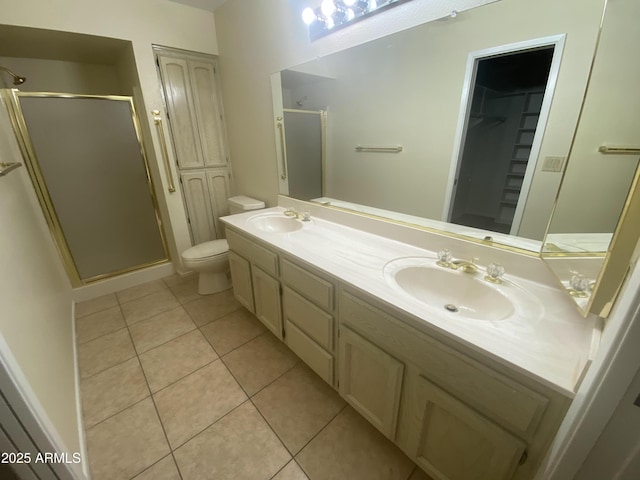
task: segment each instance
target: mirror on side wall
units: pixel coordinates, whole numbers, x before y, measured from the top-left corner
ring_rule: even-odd
[[[542,256],[570,293],[584,313],[591,312],[606,317],[628,268],[630,255],[638,240],[637,229],[624,228],[624,224],[638,223],[629,210],[635,207],[630,190],[635,186],[640,156],[640,59],[624,54],[630,45],[640,44],[640,28],[637,23],[640,13],[640,4],[634,0],[610,0],[607,5],[597,49],[579,121],[555,208],[544,243]],[[601,281],[605,273],[601,267],[607,263],[607,281]]]

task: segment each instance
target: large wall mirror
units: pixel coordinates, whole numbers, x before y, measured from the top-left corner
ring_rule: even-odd
[[[630,45],[640,45],[640,27],[637,22],[640,17],[640,3],[634,0],[609,0],[578,125],[556,205],[544,244],[542,256],[583,310],[607,316],[628,268],[631,255],[636,246],[640,227],[637,215],[638,202],[636,189],[640,156],[640,59],[625,54]],[[609,252],[605,257],[597,252]]]
[[[452,19],[428,23],[279,72],[272,77],[280,193],[296,198],[364,212],[482,240],[539,253],[553,249],[563,255],[572,250],[588,262],[579,266],[592,281],[597,277],[622,210],[636,168],[637,156],[627,155],[615,165],[607,163],[620,156],[599,153],[600,145],[629,145],[631,140],[612,133],[621,121],[614,109],[637,105],[637,72],[611,105],[617,105],[603,121],[594,120],[582,136],[588,139],[589,162],[579,164],[581,135],[575,135],[597,45],[606,2],[601,0],[555,2],[510,0],[467,11]],[[610,83],[621,74],[615,64],[622,62],[625,47],[599,49],[611,69],[589,90],[598,100],[592,110],[609,103]],[[621,32],[639,27],[616,25],[618,16],[607,13],[604,29]],[[592,164],[597,164],[588,185],[581,183]],[[610,128],[595,135],[598,123],[610,122]],[[632,3],[627,0],[609,0],[609,4]],[[625,131],[637,131],[637,124],[625,126]],[[551,221],[557,196],[562,199]],[[577,204],[585,223],[572,210]],[[551,223],[550,237],[545,243],[545,235]],[[563,270],[574,271],[577,267],[574,263]]]

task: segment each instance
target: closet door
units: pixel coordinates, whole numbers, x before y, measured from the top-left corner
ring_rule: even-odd
[[[192,172],[182,173],[181,178],[188,218],[192,234],[192,240],[194,245],[211,240],[216,239],[207,178],[205,172]]]
[[[203,168],[204,162],[200,139],[200,129],[198,125],[198,116],[195,105],[191,85],[188,61],[184,59],[158,55],[159,65],[161,73],[172,136],[179,169]]]
[[[231,195],[230,187],[229,174],[227,168],[216,168],[205,170],[210,196],[215,231],[219,234],[217,238],[224,238],[224,228],[218,218],[229,215],[229,210],[227,200]]]
[[[227,162],[226,153],[226,147],[224,139],[224,130],[220,105],[215,67],[214,62],[188,60],[189,70],[193,93],[194,107],[197,119],[197,125],[202,147],[204,164],[208,167],[226,166]]]

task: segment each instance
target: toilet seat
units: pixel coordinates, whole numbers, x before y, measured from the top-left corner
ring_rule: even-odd
[[[184,260],[197,261],[204,261],[228,252],[228,243],[226,239],[219,239],[217,240],[208,241],[194,246],[186,250],[182,253],[182,257]]]

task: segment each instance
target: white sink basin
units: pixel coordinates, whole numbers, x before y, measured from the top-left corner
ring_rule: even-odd
[[[302,222],[294,218],[285,216],[280,213],[270,213],[266,214],[260,214],[250,217],[247,222],[254,227],[262,231],[270,233],[284,233],[293,232],[302,228]]]
[[[391,286],[418,301],[452,316],[476,320],[496,321],[509,319],[515,315],[540,318],[544,310],[540,302],[521,288],[507,280],[499,285],[484,281],[484,272],[479,271],[473,274],[438,266],[432,258],[401,258],[388,263],[384,269],[385,278]]]

